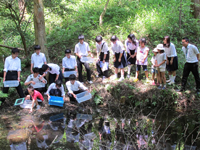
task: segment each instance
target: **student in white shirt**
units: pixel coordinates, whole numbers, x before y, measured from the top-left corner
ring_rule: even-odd
[[[56,96],[63,97],[63,100],[65,100],[65,95],[64,86],[63,86],[61,81],[60,80],[56,80],[55,83],[50,84],[50,86],[49,86],[47,91],[46,94],[48,98],[49,101],[50,97],[51,96]]]
[[[104,41],[103,40],[102,36],[97,36],[95,39],[96,43],[97,57],[97,61],[96,65],[98,74],[97,77],[101,76],[102,74],[103,78],[104,80],[106,76],[107,78],[108,76],[109,60],[109,56],[110,54],[107,43]],[[105,69],[108,69],[104,71],[103,69],[103,65],[106,65],[107,68]]]
[[[71,102],[76,102],[76,94],[80,93],[87,90],[89,92],[88,88],[84,86],[81,82],[77,81],[76,80],[76,76],[73,74],[69,76],[69,80],[70,81],[66,82],[66,86],[68,90],[68,95],[70,99]]]
[[[33,74],[29,75],[26,80],[24,84],[25,86],[30,85],[34,87],[35,84],[43,82],[42,83],[48,84],[47,83],[47,82],[42,76],[42,79],[40,79],[41,75],[39,73],[39,67],[38,69],[37,67],[33,69]],[[40,92],[40,93],[45,92],[46,92],[46,87],[39,87],[37,88],[34,89]],[[25,94],[26,95],[28,95],[28,91],[26,89]]]
[[[49,72],[49,84],[50,84],[56,81],[56,80],[60,80],[62,83],[63,76],[60,68],[57,64],[49,63],[47,64],[43,64],[42,69],[45,73],[40,77],[40,79],[45,76],[46,76],[47,72]]]
[[[23,99],[24,95],[20,82],[21,65],[21,60],[18,58],[19,50],[20,49],[14,48],[12,50],[12,55],[7,57],[5,61],[4,68],[3,82],[6,81],[14,80],[18,80],[19,82],[18,88],[17,86],[16,88],[18,93],[21,99],[22,97]],[[8,93],[9,87],[3,87],[3,93]],[[1,99],[0,101],[4,102],[5,100],[6,99]]]
[[[151,59],[152,67],[151,68],[152,72],[151,70],[152,74],[152,85],[156,85],[155,82],[155,75],[157,79],[157,85],[159,85],[158,79],[157,74],[158,76],[158,71],[156,65],[156,55],[158,54],[158,50],[155,48],[153,51],[154,55]]]
[[[114,55],[114,60],[115,74],[114,79],[118,78],[117,77],[118,71],[119,68],[121,71],[121,78],[117,81],[121,81],[124,80],[124,68],[128,65],[126,56],[124,47],[123,45],[118,39],[115,35],[113,35],[110,40],[111,40],[111,47],[113,51]]]
[[[166,79],[165,75],[166,65],[166,60],[167,62],[165,51],[164,53],[165,47],[164,49],[163,44],[158,44],[156,48],[157,48],[158,52],[158,54],[156,56],[156,67],[158,67],[158,78],[160,85],[158,88],[158,89],[162,89],[165,90],[166,88]],[[164,86],[162,88],[162,84],[163,82]]]
[[[78,40],[79,38],[79,44],[78,42],[75,46],[75,50],[74,54],[75,53],[77,57],[77,64],[78,68],[79,80],[81,82],[83,82],[82,69],[82,65],[84,65],[87,73],[87,79],[90,84],[94,83],[91,80],[91,71],[89,67],[89,65],[90,64],[81,62],[81,57],[88,56],[89,53],[93,59],[93,56],[91,52],[90,53],[90,49],[89,46],[87,42],[84,42],[84,35],[79,35]]]
[[[75,56],[71,55],[71,50],[70,49],[66,49],[65,51],[65,55],[66,55],[62,60],[62,68],[63,66],[62,73],[63,73],[67,71],[76,71],[77,73],[77,64]],[[69,81],[69,79],[67,78],[65,78],[65,82]]]
[[[178,62],[177,53],[175,47],[175,45],[174,44],[170,42],[170,38],[169,36],[165,36],[163,39],[163,45],[165,49],[165,52],[167,57],[167,61],[166,68],[168,72],[169,76],[169,80],[165,81],[170,83],[168,84],[170,85],[175,83],[176,71],[178,68]]]
[[[35,67],[39,68],[39,71],[40,75],[43,75],[42,65],[44,64],[48,64],[47,63],[46,59],[45,54],[40,52],[41,51],[41,47],[39,45],[35,45],[34,47],[35,53],[32,54],[31,59],[31,66],[30,70],[31,68],[31,72],[33,75],[33,68],[37,68]]]
[[[130,77],[131,66],[135,64],[136,62],[136,54],[138,53],[136,53],[138,46],[139,48],[139,43],[137,39],[136,39],[134,34],[129,34],[126,41],[125,42],[125,46],[127,53],[128,69],[128,71],[127,78],[131,78]]]
[[[182,86],[180,90],[180,91],[184,91],[185,90],[186,82],[187,84],[187,79],[191,71],[195,79],[196,85],[196,91],[198,95],[200,91],[200,84],[199,71],[198,73],[199,66],[198,68],[199,64],[198,65],[200,57],[200,56],[198,48],[196,46],[189,43],[189,39],[186,37],[185,36],[182,40],[182,45],[183,45],[182,49],[184,53],[186,58],[186,62],[184,66],[182,81]]]

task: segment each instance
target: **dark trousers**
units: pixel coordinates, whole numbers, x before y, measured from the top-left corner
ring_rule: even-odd
[[[49,73],[49,85],[52,83],[54,83],[56,78],[57,74],[53,74]],[[58,80],[61,80],[62,83],[63,77],[61,70],[59,70],[60,74],[59,75]]]
[[[195,77],[196,87],[197,90],[200,90],[200,81],[198,69],[198,62],[196,63],[185,63],[183,72],[182,83],[182,87],[184,90],[187,82],[187,79],[191,71],[194,77]]]
[[[51,89],[49,92],[50,95],[53,96],[57,96],[61,97],[62,95],[62,91],[61,93],[60,89]]]
[[[77,102],[73,95],[70,93],[68,93],[69,99],[70,97],[70,102]],[[78,94],[82,92],[84,92],[84,90],[79,90],[77,91],[73,91],[74,94]]]
[[[90,81],[91,81],[91,72],[89,66],[89,64],[87,63],[83,63],[81,62],[79,57],[77,57],[77,62],[79,77],[79,81],[82,82],[83,82],[82,69],[82,65],[84,65],[87,73],[87,80]]]
[[[103,72],[101,69],[100,65],[100,61],[99,60],[96,64],[98,74],[101,75],[108,77],[108,70],[107,70]]]
[[[17,80],[18,79],[18,75],[17,71],[9,71],[6,73],[6,77],[5,80]],[[19,84],[18,88],[17,86],[16,88],[18,93],[20,97],[21,98],[25,97],[20,83]],[[9,87],[3,87],[3,93],[8,93]]]
[[[65,71],[75,71],[75,69],[71,69],[65,68]],[[70,80],[69,79],[67,76],[67,78],[63,78],[65,79],[65,83]]]

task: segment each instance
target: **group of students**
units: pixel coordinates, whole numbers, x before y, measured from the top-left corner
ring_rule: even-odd
[[[25,97],[27,95],[26,99],[33,99],[33,104],[38,105],[36,101],[37,97],[43,101],[43,98],[40,92],[46,92],[49,101],[50,95],[55,96],[62,96],[65,100],[65,92],[63,84],[63,74],[67,71],[78,71],[78,77],[79,81],[76,81],[76,75],[72,74],[67,78],[65,78],[66,86],[68,90],[68,96],[70,97],[70,101],[74,101],[78,93],[88,90],[83,84],[82,67],[84,64],[87,74],[87,79],[90,84],[92,84],[91,77],[91,71],[88,63],[82,61],[82,57],[88,57],[88,53],[93,59],[93,55],[90,50],[88,43],[84,41],[84,35],[78,35],[79,42],[75,46],[75,53],[77,57],[73,56],[70,49],[65,50],[65,56],[62,60],[62,72],[58,64],[48,63],[47,65],[45,54],[40,52],[42,48],[38,45],[34,46],[35,52],[31,57],[31,75],[27,79],[24,84],[29,86],[24,95],[22,88],[20,83],[18,87],[16,87],[18,93],[21,98]],[[131,68],[132,65],[136,65],[136,74],[134,82],[138,82],[138,76],[142,66],[144,72],[145,70],[146,80],[149,81],[148,76],[148,59],[149,49],[146,45],[146,39],[142,38],[138,41],[134,34],[129,34],[125,43],[125,48],[121,41],[114,35],[111,38],[111,48],[113,52],[115,72],[114,79],[117,79],[118,69],[121,69],[121,76],[118,81],[124,81],[124,68],[128,66],[127,78],[130,78]],[[153,51],[154,55],[151,59],[152,65],[151,69],[152,71],[152,85],[158,85],[158,89],[166,89],[166,84],[165,71],[167,70],[169,74],[169,84],[175,84],[176,71],[178,68],[178,61],[176,49],[174,44],[170,42],[170,37],[166,35],[163,39],[163,44],[158,44],[157,46]],[[198,70],[199,54],[197,47],[189,43],[189,38],[183,38],[182,41],[183,48],[182,49],[185,55],[186,61],[183,72],[182,85],[180,91],[184,91],[190,71],[192,72],[195,78],[197,93],[200,89],[200,82]],[[97,36],[95,39],[96,43],[97,57],[96,65],[98,74],[96,77],[103,76],[103,80],[108,76],[110,53],[107,43],[103,40],[102,36]],[[21,61],[18,57],[19,49],[15,48],[12,51],[12,55],[7,57],[5,61],[4,69],[3,82],[7,80],[16,80],[20,81]],[[46,87],[33,89],[34,85],[41,82],[47,84],[45,77],[49,72],[49,86],[47,91]],[[3,93],[8,93],[8,87],[3,87]],[[157,83],[155,83],[155,76],[157,73]],[[5,99],[1,99],[3,102]]]

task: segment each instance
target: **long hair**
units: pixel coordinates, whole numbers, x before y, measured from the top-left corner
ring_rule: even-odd
[[[162,39],[165,40],[166,40],[168,45],[167,45],[163,43],[164,48],[165,47],[168,47],[169,49],[170,45],[170,37],[168,36],[166,36]]]

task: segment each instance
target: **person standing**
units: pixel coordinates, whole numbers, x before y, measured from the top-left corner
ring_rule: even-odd
[[[5,81],[14,80],[18,80],[19,82],[18,88],[17,86],[16,88],[18,93],[21,99],[22,97],[23,99],[24,95],[20,82],[21,65],[21,61],[18,57],[19,53],[19,49],[17,48],[13,48],[12,51],[12,55],[7,57],[5,61],[4,68],[3,82]],[[3,87],[3,93],[8,93],[9,87]],[[4,100],[6,99],[1,99],[2,102],[6,101]]]
[[[65,55],[66,55],[62,60],[62,68],[63,66],[62,73],[64,74],[65,71],[76,71],[77,73],[77,62],[75,56],[71,55],[71,50],[70,49],[66,49],[65,51]],[[69,81],[69,78],[65,78],[65,82]]]
[[[90,84],[94,83],[91,80],[91,72],[89,66],[89,65],[90,64],[81,62],[81,57],[88,56],[88,54],[92,55],[90,56],[93,57],[92,52],[91,54],[89,46],[87,42],[84,42],[84,35],[79,35],[78,37],[79,41],[80,42],[76,44],[75,47],[75,53],[77,57],[77,62],[79,77],[79,81],[82,82],[83,82],[82,69],[82,65],[84,65],[87,73],[87,79]]]
[[[119,80],[117,81],[121,81],[124,80],[124,69],[127,65],[127,58],[126,56],[124,47],[121,41],[119,41],[117,37],[114,35],[113,35],[110,40],[111,40],[111,47],[113,51],[114,55],[114,60],[115,74],[114,79],[118,78],[117,77],[118,71],[118,69],[121,69],[121,76]]]
[[[103,42],[103,38],[101,36],[97,36],[95,39],[96,43],[97,57],[97,61],[96,65],[98,74],[97,77],[98,77],[102,75],[103,75],[103,81],[107,76],[108,78],[108,69],[109,63],[108,65],[109,61],[109,55],[110,55],[107,43],[104,40]],[[107,65],[106,68],[107,70],[104,71],[103,69],[103,65]]]
[[[184,53],[186,58],[186,62],[184,66],[182,81],[181,89],[178,91],[185,91],[185,87],[187,82],[187,79],[190,73],[191,71],[195,79],[196,85],[196,91],[198,95],[200,91],[200,81],[198,69],[198,63],[200,58],[199,57],[199,52],[198,48],[194,45],[189,43],[189,38],[185,37],[182,40],[182,45],[183,45],[182,49]]]
[[[177,53],[175,47],[175,45],[174,44],[170,42],[170,38],[169,36],[165,36],[163,39],[163,46],[165,49],[165,53],[167,57],[166,68],[168,72],[169,76],[169,80],[165,81],[170,83],[167,83],[170,85],[175,83],[176,71],[178,68],[178,62]]]
[[[39,45],[35,45],[34,47],[35,53],[32,54],[31,59],[31,66],[30,70],[33,75],[33,68],[37,68],[35,67],[39,68],[39,74],[42,75],[43,75],[44,71],[43,73],[42,66],[43,64],[47,64],[47,63],[46,59],[45,54],[40,52],[41,51],[41,47]]]
[[[139,44],[138,39],[137,41],[134,34],[129,34],[126,41],[125,42],[125,46],[127,53],[128,69],[128,71],[127,78],[131,78],[130,77],[131,66],[135,64],[136,62],[136,51],[139,46]]]

